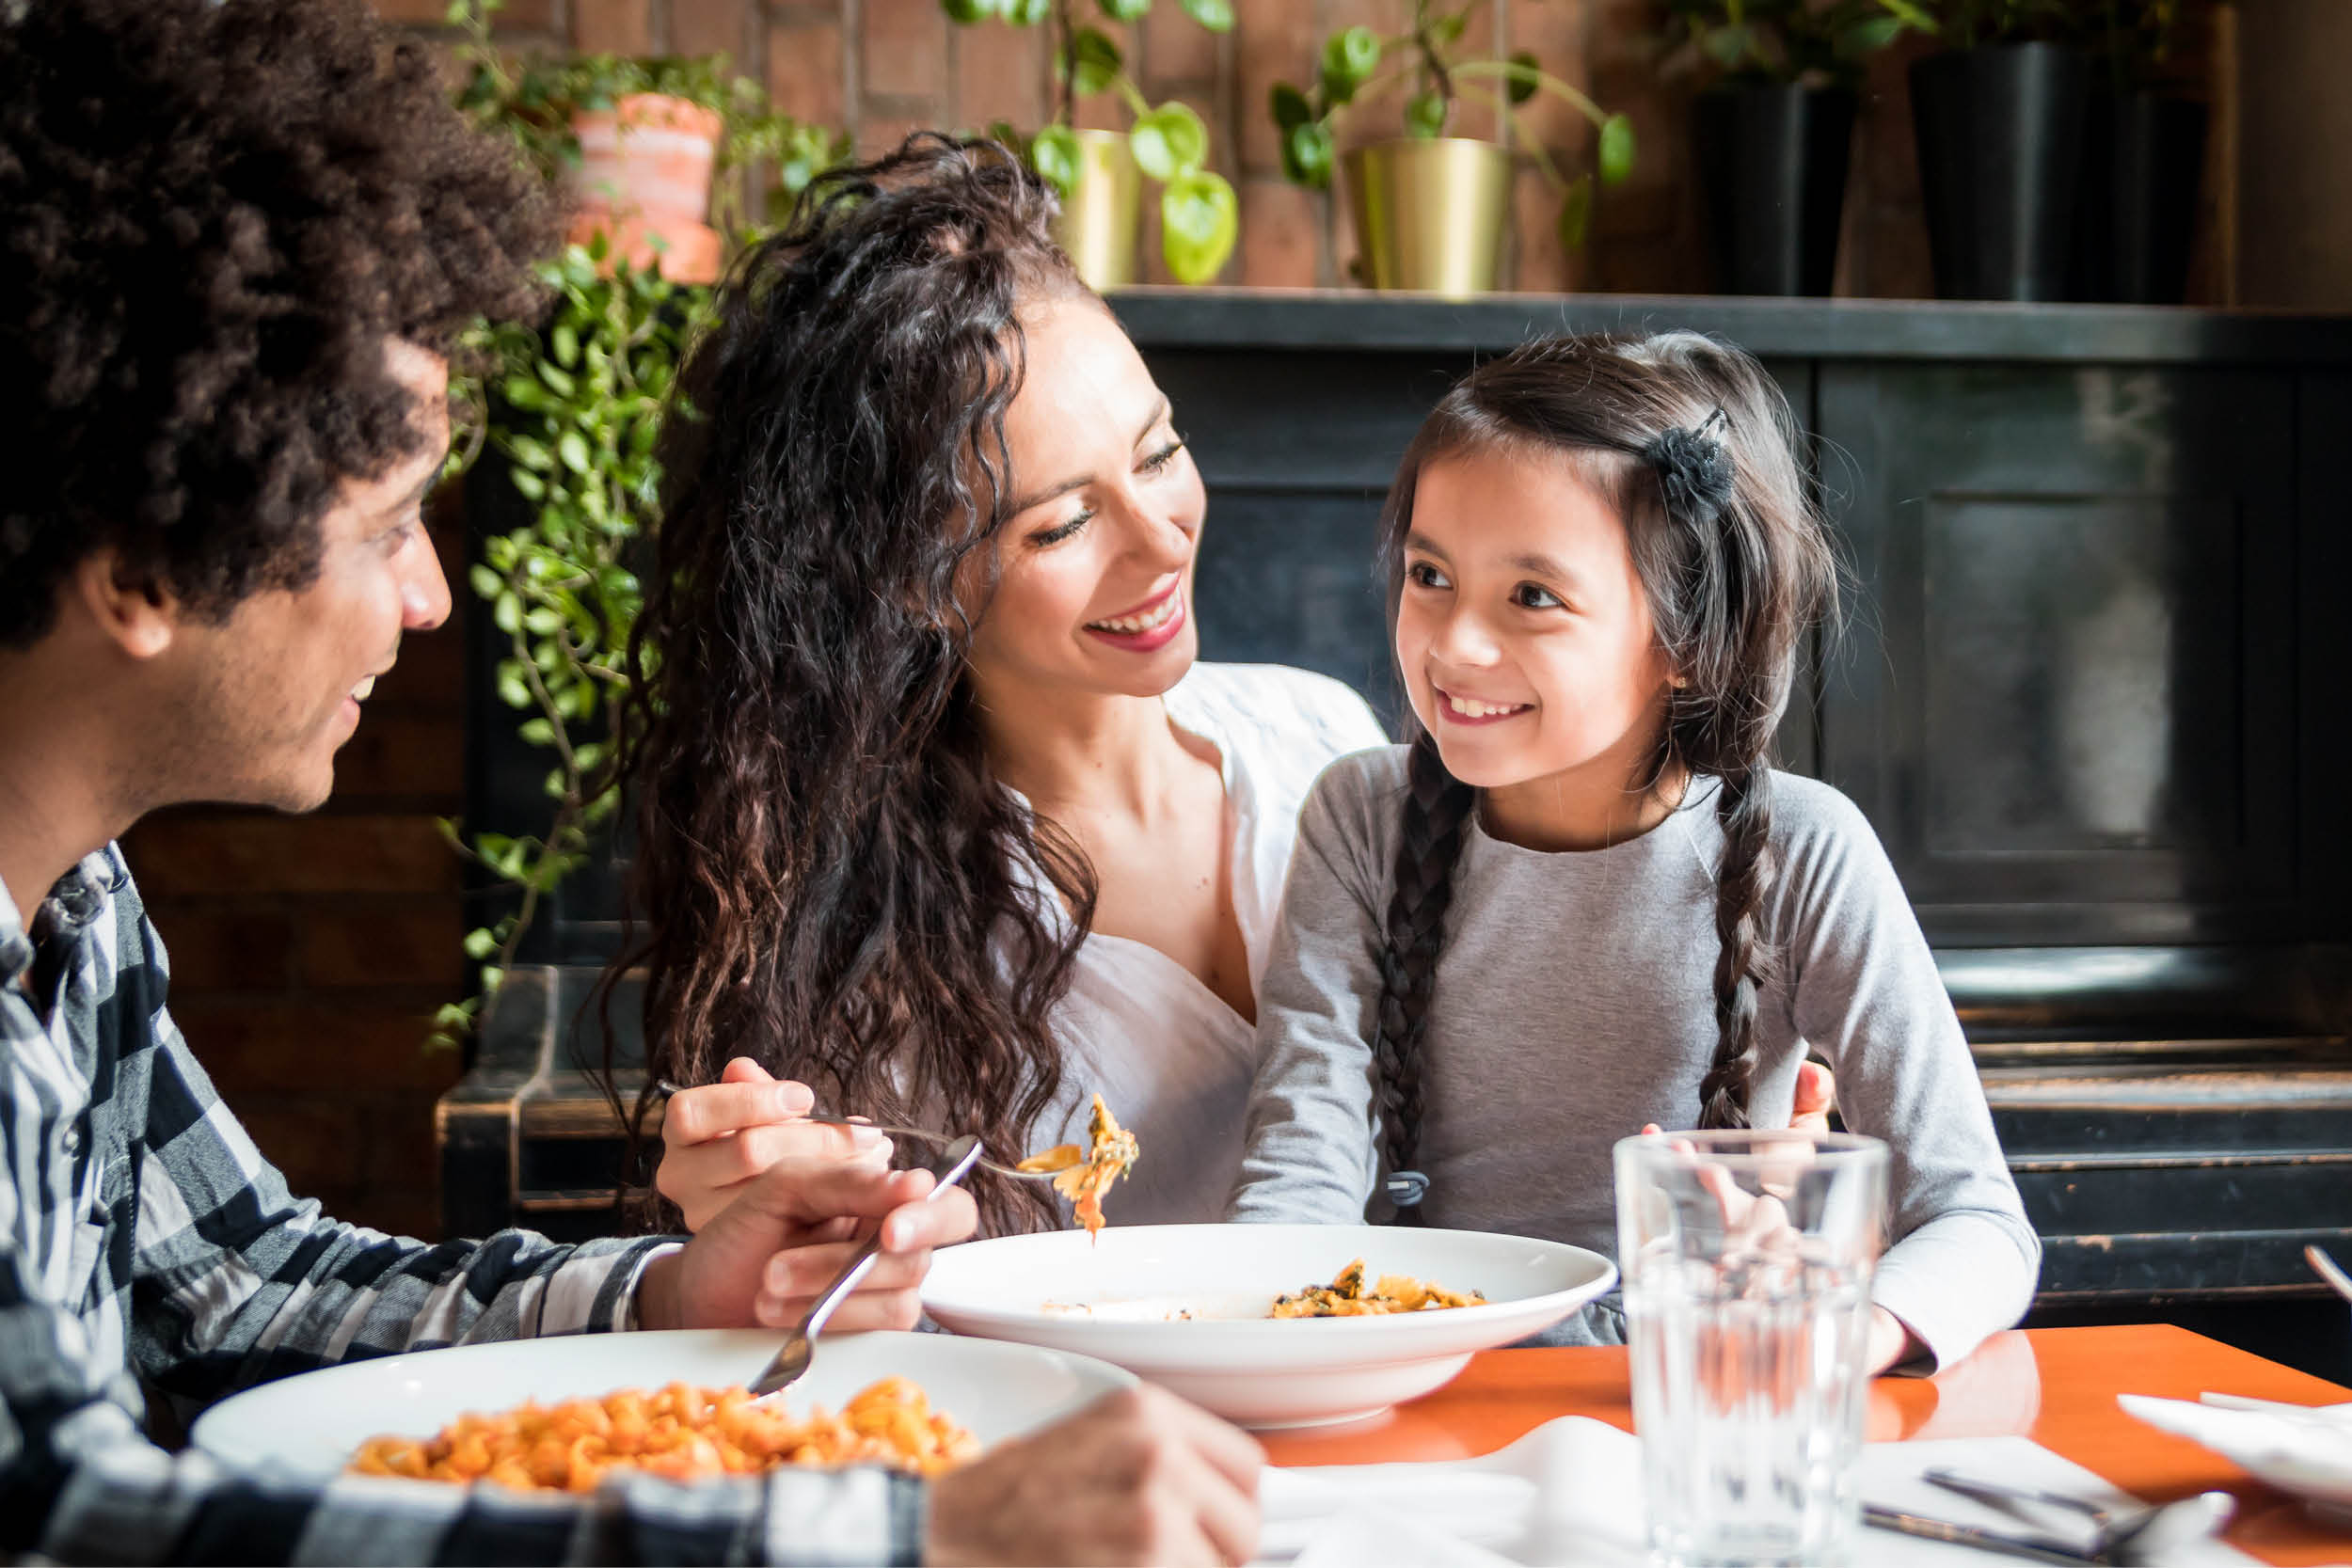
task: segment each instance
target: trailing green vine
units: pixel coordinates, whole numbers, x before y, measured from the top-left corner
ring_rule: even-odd
[[[454,820],[441,823],[447,840],[516,900],[511,911],[465,936],[466,952],[478,965],[479,994],[443,1007],[435,1019],[437,1043],[452,1044],[472,1028],[548,895],[583,863],[618,807],[620,791],[609,766],[618,738],[618,696],[628,685],[622,659],[643,596],[628,551],[654,521],[660,475],[652,451],[678,362],[708,303],[711,291],[607,261],[601,238],[541,267],[555,305],[545,325],[501,325],[476,336],[490,371],[471,390],[486,442],[508,461],[507,478],[534,513],[527,525],[485,538],[468,578],[507,642],[494,675],[498,700],[521,714],[520,738],[548,753],[548,823],[538,833],[464,832]]]
[[[453,387],[466,437],[449,466],[453,475],[488,449],[531,514],[527,524],[483,539],[468,582],[506,641],[494,676],[499,701],[516,713],[519,738],[545,755],[548,816],[535,832],[492,832],[444,820],[443,836],[482,873],[503,913],[466,932],[464,949],[476,967],[477,993],[435,1014],[432,1044],[453,1047],[471,1033],[550,894],[588,861],[620,805],[612,770],[626,647],[643,595],[630,562],[633,544],[655,525],[660,476],[653,448],[677,367],[711,300],[709,287],[676,283],[612,257],[603,235],[540,264],[549,308],[540,323],[476,325]],[[638,91],[681,96],[719,113],[723,128],[710,220],[733,246],[751,241],[820,172],[849,155],[847,135],[774,113],[758,85],[731,75],[723,58],[630,60],[603,55],[510,64],[492,47],[487,25],[501,0],[454,0],[447,18],[466,35],[458,105],[485,130],[508,136],[543,179],[558,182],[580,159],[570,117]]]

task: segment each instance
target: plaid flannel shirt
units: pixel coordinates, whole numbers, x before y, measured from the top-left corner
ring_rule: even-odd
[[[432,1246],[335,1222],[292,1196],[214,1091],[165,1010],[166,956],[113,847],[86,860],[54,888],[30,933],[6,888],[0,897],[0,1554],[87,1562],[913,1561],[919,1550],[924,1499],[920,1482],[878,1471],[779,1471],[687,1488],[643,1476],[616,1478],[594,1497],[548,1498],[485,1487],[427,1487],[360,1478],[308,1486],[235,1472],[197,1452],[168,1454],[143,1436],[141,1382],[186,1404],[340,1361],[470,1341],[628,1328],[636,1279],[660,1241],[558,1245],[526,1231]]]

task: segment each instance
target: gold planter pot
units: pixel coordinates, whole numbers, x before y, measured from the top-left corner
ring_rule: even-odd
[[[1504,232],[1510,213],[1513,156],[1495,143],[1471,138],[1402,138],[1375,144],[1345,153],[1343,164],[1364,280],[1375,289],[1425,291],[1458,299],[1498,288]]]
[[[1124,133],[1083,129],[1075,133],[1080,148],[1079,175],[1073,194],[1063,203],[1056,236],[1084,281],[1098,292],[1136,282],[1142,176]]]

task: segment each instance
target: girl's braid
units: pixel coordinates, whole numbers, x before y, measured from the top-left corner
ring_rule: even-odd
[[[1391,1174],[1414,1170],[1424,1107],[1423,1047],[1436,968],[1444,942],[1444,917],[1451,899],[1453,878],[1477,792],[1447,772],[1432,737],[1424,731],[1413,742],[1408,756],[1408,789],[1393,875],[1381,963],[1382,985],[1374,1049],[1374,1106],[1383,1132],[1383,1148]],[[1391,1188],[1399,1199],[1398,1223],[1419,1223],[1421,1187]]]
[[[1755,1058],[1759,987],[1767,978],[1772,952],[1761,934],[1762,910],[1773,872],[1771,844],[1771,771],[1759,762],[1723,774],[1716,806],[1726,845],[1717,879],[1716,918],[1719,950],[1713,979],[1719,1037],[1715,1054],[1701,1084],[1700,1129],[1738,1129],[1749,1126],[1748,1104]]]

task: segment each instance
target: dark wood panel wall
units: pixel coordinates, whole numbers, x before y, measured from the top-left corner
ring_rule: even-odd
[[[1545,331],[1701,329],[1744,344],[1778,377],[1809,437],[1851,576],[1842,625],[1824,639],[1783,735],[1786,761],[1854,797],[1890,850],[1968,1030],[2004,1143],[2045,1245],[2044,1304],[2267,1299],[2313,1290],[2297,1254],[2308,1240],[2352,1250],[2352,839],[2346,829],[2346,684],[2352,680],[2352,498],[2337,477],[2352,413],[2352,318],[2284,319],[2131,309],[1519,296],[1462,305],[1348,295],[1136,291],[1113,302],[1174,404],[1211,495],[1196,596],[1206,657],[1297,663],[1343,678],[1395,712],[1374,550],[1377,511],[1396,461],[1431,404],[1476,360]],[[445,1103],[453,1231],[509,1218],[585,1232],[610,1223],[611,1119],[576,1071],[600,1051],[575,1020],[592,966],[613,949],[618,886],[610,861],[563,891],[532,958],[553,967],[518,976],[468,1083]],[[541,773],[495,709],[477,715],[470,788],[477,821],[528,827]]]

